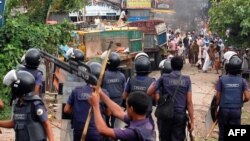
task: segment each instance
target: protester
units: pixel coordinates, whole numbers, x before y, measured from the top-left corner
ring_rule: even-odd
[[[198,61],[199,47],[196,40],[195,39],[192,43],[191,47],[190,48],[189,63],[192,65],[190,66],[194,66]]]
[[[245,48],[245,52],[243,56],[243,57],[242,61],[243,59],[242,68],[243,72],[244,70],[248,70],[249,68],[249,48],[247,48],[246,50]]]
[[[131,93],[128,96],[126,104],[127,113],[123,111],[124,110],[101,91],[100,92],[100,96],[94,95],[92,95],[89,99],[89,101],[93,108],[94,114],[94,118],[98,132],[102,135],[113,138],[114,139],[118,139],[126,141],[154,141],[156,140],[155,136],[155,132],[153,129],[153,127],[148,118],[146,118],[147,112],[148,107],[150,102],[147,96],[144,92],[139,92],[139,91]],[[128,128],[109,128],[106,124],[101,115],[100,106],[99,107],[100,98],[102,99],[107,106],[111,111],[112,115],[128,124]]]
[[[48,118],[48,114],[44,104],[40,97],[34,94],[35,83],[35,79],[33,75],[29,72],[20,70],[16,71],[17,70],[11,70],[4,76],[3,84],[10,86],[12,94],[16,99],[13,105],[13,116],[12,120],[0,121],[0,127],[9,128],[14,128],[16,141],[46,141],[48,136],[49,141],[53,141],[53,133]]]
[[[147,92],[149,94],[151,94],[158,90],[162,89],[162,95],[169,95],[173,96],[174,93],[177,92],[174,99],[174,117],[170,119],[160,119],[161,121],[161,125],[162,131],[161,129],[160,137],[162,141],[168,140],[169,141],[184,141],[185,137],[185,131],[186,127],[187,119],[189,119],[188,127],[191,132],[194,128],[194,123],[193,104],[192,100],[191,83],[190,77],[185,75],[182,75],[181,72],[183,66],[183,62],[182,58],[178,57],[174,57],[171,61],[171,66],[173,71],[169,74],[165,74],[160,77],[157,81],[150,85]],[[189,116],[187,118],[186,111],[187,110],[188,110],[188,114]],[[158,105],[162,103],[160,102],[159,101]]]

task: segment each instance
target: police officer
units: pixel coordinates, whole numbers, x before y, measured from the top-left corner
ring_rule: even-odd
[[[48,136],[49,141],[53,141],[53,133],[48,119],[48,115],[44,104],[40,97],[34,94],[35,80],[32,74],[26,71],[21,70],[17,71],[15,70],[11,70],[6,74],[4,78],[3,83],[11,87],[12,93],[17,99],[13,105],[14,112],[12,120],[6,121],[0,121],[0,127],[9,128],[14,128],[15,131],[16,141],[46,141]]]
[[[229,60],[225,60],[225,67],[227,75],[225,75],[221,76],[217,82],[216,86],[216,90],[217,92],[215,97],[216,101],[216,105],[219,106],[219,112],[214,115],[218,115],[219,135],[219,141],[223,141],[224,139],[223,134],[224,136],[224,126],[227,125],[240,125],[241,123],[241,109],[243,105],[243,103],[248,101],[250,98],[249,87],[247,81],[240,76],[241,70],[242,61],[241,60],[237,55],[232,55],[234,56],[229,57]]]
[[[145,93],[146,95],[147,90],[151,83],[155,81],[155,79],[148,76],[148,75],[151,71],[151,63],[147,54],[143,52],[138,54],[135,56],[134,65],[135,63],[136,76],[129,79],[128,79],[123,96],[124,102],[127,97],[128,97],[129,93],[135,92],[136,91],[140,91]],[[151,95],[148,96],[150,102],[149,105],[148,109],[147,116],[154,127],[154,122],[151,115],[152,112],[153,100],[154,97],[158,97],[159,93],[157,92],[156,92]]]
[[[104,78],[103,79],[102,88],[106,89],[108,92],[111,99],[112,100],[119,105],[123,104],[122,103],[122,95],[125,87],[126,79],[123,73],[121,73],[118,69],[119,64],[120,66],[120,59],[119,54],[115,53],[116,52],[111,52],[107,65],[107,69],[105,72]],[[110,127],[114,127],[115,118],[112,115],[111,118],[110,125],[109,123],[110,117],[109,119],[109,115],[106,119],[107,125]]]
[[[172,72],[171,64],[171,60],[169,59],[166,59],[162,60],[159,64],[159,68],[161,72],[161,75],[166,74],[168,74]]]
[[[75,88],[78,87],[86,85],[85,81],[81,78],[73,74],[67,72],[61,69],[59,70],[61,78],[60,76],[59,80],[59,83],[62,83],[62,93],[63,93],[62,97],[58,102],[63,104],[64,106],[67,101],[70,95]],[[72,141],[73,139],[73,132],[71,126],[71,120],[69,115],[65,115],[60,112],[64,110],[58,110],[57,115],[60,118],[58,119],[62,118],[61,122],[61,126],[63,130],[60,131],[60,141]],[[83,62],[84,60],[84,55],[81,50],[72,48],[71,48],[66,52],[65,57],[65,61],[69,61],[72,60],[76,62]],[[60,107],[58,108],[63,109],[63,105],[62,107]]]
[[[22,70],[28,71],[29,72],[34,76],[36,85],[35,86],[34,93],[39,96],[43,99],[44,95],[42,95],[42,91],[43,83],[42,85],[43,77],[43,72],[40,70],[38,68],[39,65],[41,60],[41,55],[39,50],[35,48],[30,48],[25,54],[24,62],[24,66],[20,65],[19,65],[17,69]]]
[[[171,66],[173,71],[169,74],[163,74],[156,82],[152,83],[148,89],[147,93],[149,94],[153,93],[157,90],[161,90],[162,88],[162,95],[172,95],[172,97],[176,90],[176,92],[177,92],[174,99],[174,117],[171,119],[160,119],[161,123],[161,130],[160,137],[161,141],[184,141],[185,137],[185,132],[187,120],[186,109],[188,112],[190,121],[189,123],[189,127],[190,131],[192,131],[194,126],[193,105],[192,101],[191,82],[190,77],[185,75],[182,75],[181,72],[183,65],[183,61],[181,57],[173,57],[171,61]],[[161,104],[160,102],[159,100],[159,104]]]
[[[123,110],[119,105],[114,102],[107,96],[101,91],[100,90],[100,97],[98,96],[97,95],[93,95],[89,98],[89,102],[90,102],[93,108],[94,114],[94,118],[96,125],[97,130],[103,135],[114,139],[118,139],[126,141],[155,141],[155,132],[153,129],[153,127],[148,118],[146,118],[147,111],[149,104],[149,100],[145,93],[143,92],[137,91],[129,94],[129,95],[127,99],[127,104],[126,109],[127,107],[127,113],[123,111]],[[101,116],[99,104],[100,98],[101,97],[102,100],[111,110],[112,115],[128,124],[130,126],[127,128],[109,128],[105,123],[105,122]]]
[[[159,68],[161,72],[161,76],[164,75],[166,75],[172,72],[171,61],[170,59],[166,59],[162,60],[159,64]],[[163,129],[162,128],[161,123],[161,119],[157,118],[157,122],[159,134],[161,134],[162,130],[165,130]],[[160,98],[163,94],[162,87],[159,92],[160,94]],[[159,97],[158,97],[154,99],[158,99],[156,102],[157,104],[159,99]],[[161,135],[158,136],[161,137]]]
[[[73,138],[74,141],[80,141],[81,139],[83,129],[88,115],[88,111],[90,107],[89,102],[88,104],[88,99],[92,93],[93,92],[93,88],[88,84],[80,86],[79,86],[74,89],[69,97],[66,105],[64,108],[64,112],[67,113],[72,113],[72,125],[74,137]],[[91,141],[98,141],[101,139],[101,135],[98,132],[96,128],[96,125],[93,117],[91,120],[88,128],[86,140]],[[101,69],[101,64],[97,62],[92,61],[87,64],[90,68],[92,74],[94,74],[98,79]]]

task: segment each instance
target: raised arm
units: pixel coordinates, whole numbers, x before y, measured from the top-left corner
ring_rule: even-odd
[[[111,111],[112,115],[116,116],[114,117],[121,119],[119,120],[124,120],[124,118],[126,114],[120,106],[114,102],[101,90],[100,92],[100,96],[103,101]]]
[[[96,127],[99,133],[105,136],[112,137],[110,138],[115,138],[115,133],[113,129],[108,127],[105,122],[101,115],[99,100],[99,96],[93,94],[91,97],[90,95],[89,102],[92,106],[94,114],[94,119]],[[109,99],[107,96],[101,92],[101,97],[104,97],[103,100],[106,104],[106,100],[107,102],[108,100],[107,104],[109,108],[109,105],[113,105],[108,103],[110,102],[109,101],[108,99],[107,101],[107,97]]]

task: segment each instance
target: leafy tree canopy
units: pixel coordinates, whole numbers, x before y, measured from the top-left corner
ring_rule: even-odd
[[[212,6],[209,11],[209,19],[210,17],[209,25],[210,29],[214,32],[216,32],[221,36],[228,39],[228,44],[232,44],[237,46],[238,47],[249,47],[250,43],[250,16],[249,18],[250,12],[250,1],[248,0],[221,0],[217,1],[211,0],[212,4]],[[226,30],[230,30],[230,32],[229,37],[226,37]]]

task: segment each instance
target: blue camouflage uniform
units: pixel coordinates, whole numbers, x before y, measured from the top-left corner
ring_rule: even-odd
[[[68,104],[73,107],[73,110],[72,127],[74,130],[74,141],[80,141],[82,134],[83,129],[88,115],[89,107],[90,109],[90,104],[88,103],[88,99],[92,93],[93,88],[92,88],[88,85],[86,85],[82,87],[76,87],[72,92],[68,99],[67,104]],[[92,114],[87,133],[86,141],[100,141],[101,137],[102,138],[96,128],[93,116],[93,114]],[[106,90],[105,93],[107,94]]]
[[[181,75],[181,71],[173,71],[169,74],[163,74],[154,84],[154,88],[155,86],[156,90],[160,90],[162,91],[162,95],[173,95],[179,84],[179,88],[177,93],[176,93],[174,101],[174,115],[173,119],[165,120],[157,119],[160,120],[161,125],[160,134],[161,141],[183,141],[185,138],[185,131],[187,120],[188,119],[186,114],[187,106],[187,96],[188,92],[191,92],[191,81],[189,76]],[[181,81],[180,83],[179,81],[179,77],[182,76]]]
[[[221,97],[219,107],[218,121],[219,129],[219,141],[223,141],[224,131],[224,125],[240,125],[241,123],[241,109],[243,105],[243,92],[247,90],[249,88],[248,85],[247,81],[239,76],[227,75],[223,75],[225,76],[220,77],[216,85],[216,91],[220,93]]]

